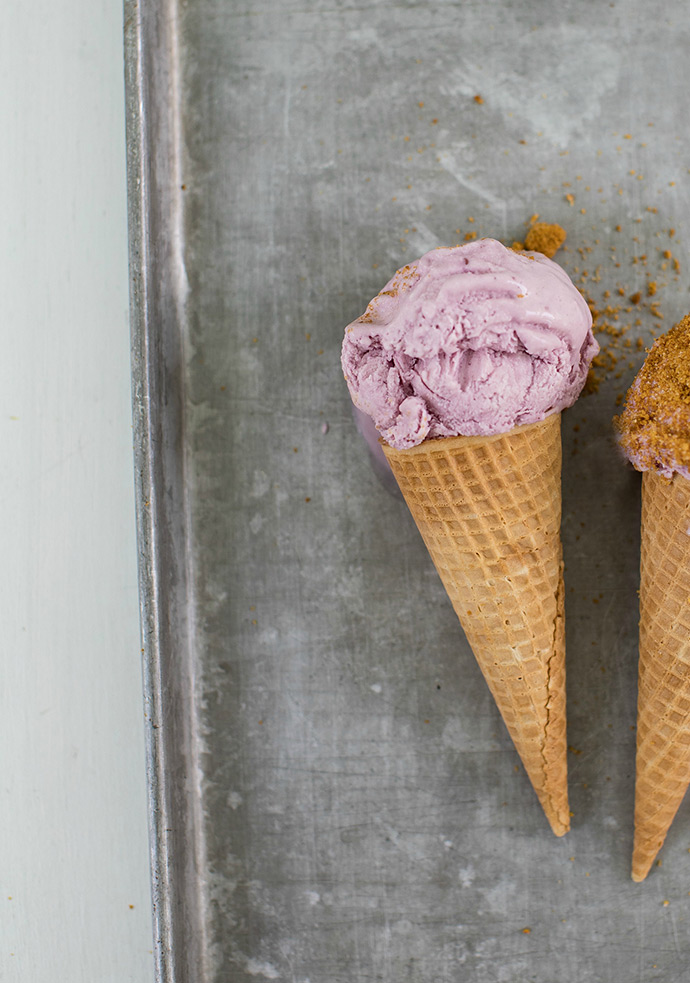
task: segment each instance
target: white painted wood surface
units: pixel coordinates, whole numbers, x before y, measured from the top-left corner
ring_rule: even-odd
[[[3,357],[0,363],[0,498],[3,520],[0,572],[0,745],[3,763],[0,799],[0,979],[5,983],[149,983],[153,978],[131,443],[121,3],[116,0],[12,0],[4,5],[0,47],[0,182],[3,204],[0,244],[0,329]]]

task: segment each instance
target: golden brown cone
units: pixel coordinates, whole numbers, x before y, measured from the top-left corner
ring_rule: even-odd
[[[632,867],[633,881],[643,881],[664,841],[690,780],[690,481],[677,474],[671,481],[653,472],[644,472],[642,483],[640,626],[634,845]]]
[[[384,444],[384,451],[457,614],[555,835],[561,836],[569,829],[566,755],[565,650],[561,537],[561,453],[560,412],[544,420],[489,437],[448,437],[432,439],[408,450],[396,450]]]

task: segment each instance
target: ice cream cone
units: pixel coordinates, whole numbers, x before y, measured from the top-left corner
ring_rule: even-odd
[[[517,427],[504,434],[476,437],[459,436],[430,439],[403,451],[384,445],[384,451],[457,614],[554,833],[560,837],[569,829],[566,752],[565,660],[562,547],[560,537],[561,505],[561,452],[560,413],[553,413],[542,421]]]
[[[690,782],[690,482],[678,473],[670,480],[650,470],[643,473],[642,488],[640,622],[634,846],[631,877],[638,882],[645,878],[661,846]]]

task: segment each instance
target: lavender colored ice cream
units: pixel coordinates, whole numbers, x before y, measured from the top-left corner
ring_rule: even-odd
[[[535,422],[574,403],[584,385],[591,360],[598,351],[588,306],[565,272],[557,264],[539,253],[515,252],[490,238],[455,247],[435,249],[397,272],[359,318],[347,327],[342,350],[342,368],[355,406],[370,416],[387,444],[399,449],[413,447],[428,438],[456,435],[485,435],[506,432],[518,425]]]

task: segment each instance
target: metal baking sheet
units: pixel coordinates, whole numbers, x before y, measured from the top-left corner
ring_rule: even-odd
[[[647,883],[631,883],[640,479],[616,456],[610,420],[644,353],[635,346],[687,313],[689,139],[686,132],[690,26],[683,0],[440,2],[296,0],[125,0],[135,428],[157,970],[166,983],[277,980],[293,983],[566,981],[683,980],[690,964],[690,812],[683,806]],[[475,234],[520,240],[535,213],[568,229],[564,268],[585,282],[610,328],[625,327],[602,385],[564,416],[563,535],[566,564],[571,833],[553,838],[405,506],[379,481],[356,430],[338,361],[342,331],[395,269],[429,249]]]

